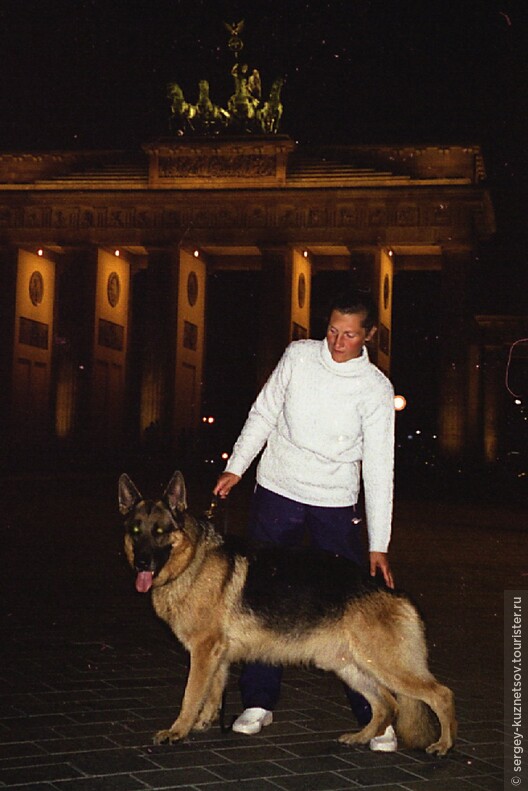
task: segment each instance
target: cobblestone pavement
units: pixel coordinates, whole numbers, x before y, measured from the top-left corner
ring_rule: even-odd
[[[0,787],[40,791],[134,791],[138,789],[188,789],[210,791],[239,788],[249,791],[318,791],[365,788],[381,791],[498,791],[503,788],[502,641],[502,591],[526,587],[528,568],[526,526],[520,509],[405,499],[397,502],[392,560],[398,583],[418,601],[428,623],[432,671],[455,690],[460,734],[455,750],[442,760],[412,750],[383,755],[339,745],[335,738],[352,724],[340,685],[334,678],[314,670],[287,668],[282,697],[273,724],[257,736],[243,737],[214,728],[177,746],[153,746],[151,734],[175,719],[187,671],[187,656],[150,608],[149,598],[136,593],[122,553],[115,478],[65,477],[60,478],[3,480],[4,519],[2,533],[2,662],[0,672]],[[228,697],[228,715],[236,713],[239,705],[236,683],[237,668],[233,668]],[[242,493],[239,507],[234,498],[231,515],[239,521],[244,510]]]

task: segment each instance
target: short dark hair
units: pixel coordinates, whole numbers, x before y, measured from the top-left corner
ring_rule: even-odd
[[[377,325],[378,321],[378,309],[370,291],[358,289],[351,289],[341,292],[336,295],[332,301],[329,310],[328,319],[334,310],[346,314],[354,314],[365,313],[365,317],[362,323],[367,332]]]

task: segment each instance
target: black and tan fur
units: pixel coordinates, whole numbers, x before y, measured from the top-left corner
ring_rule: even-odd
[[[452,747],[456,732],[453,692],[437,682],[429,670],[423,624],[413,604],[402,594],[396,594],[363,577],[354,563],[330,555],[271,549],[245,554],[231,551],[209,522],[192,517],[187,510],[185,486],[182,474],[175,472],[161,500],[144,500],[126,474],[119,479],[119,506],[125,518],[125,548],[128,561],[138,574],[136,586],[143,593],[151,588],[154,609],[190,653],[190,670],[179,716],[170,727],[155,734],[155,743],[180,741],[193,730],[204,730],[216,719],[231,662],[260,661],[272,664],[308,664],[333,672],[348,685],[362,693],[369,702],[373,713],[371,722],[357,733],[344,733],[339,740],[345,744],[366,744],[393,722],[400,745],[442,755]]]

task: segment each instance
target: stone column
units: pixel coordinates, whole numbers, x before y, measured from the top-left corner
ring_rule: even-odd
[[[15,445],[22,449],[43,450],[50,439],[52,432],[51,409],[51,392],[55,326],[55,261],[43,251],[19,249],[16,266],[16,285],[12,366],[11,426]]]
[[[54,370],[54,397],[53,412],[55,437],[59,447],[80,449],[84,453],[94,444],[94,426],[97,422],[91,417],[93,384],[92,379],[92,367],[94,348],[95,286],[96,281],[98,252],[96,247],[84,246],[69,249],[58,257],[56,271],[56,311]]]
[[[482,404],[483,426],[483,453],[485,462],[492,464],[497,461],[500,447],[501,425],[501,405],[503,401],[504,383],[505,357],[502,346],[486,346],[484,350],[482,370]]]
[[[129,322],[131,277],[129,260],[123,252],[99,247],[97,256],[95,288],[90,407],[92,422],[92,444],[95,440],[98,447],[112,449],[120,446],[123,440],[126,415],[126,392],[127,370],[130,327]]]
[[[292,252],[291,299],[290,341],[309,337],[310,331],[311,274],[311,264],[307,252],[296,248]]]
[[[480,405],[481,361],[480,350],[477,343],[473,341],[468,345],[468,356],[467,369],[468,373],[467,388],[467,401],[468,405],[467,414],[467,445],[468,451],[472,458],[477,459],[481,453],[480,436],[480,416],[479,409]]]
[[[134,278],[133,292],[132,351],[130,362],[132,373],[132,387],[136,412],[135,417],[140,441],[154,457],[170,439],[172,424],[173,380],[174,349],[176,334],[176,292],[173,287],[172,274],[173,250],[150,250],[146,260],[146,267],[137,272]]]
[[[15,330],[15,314],[17,267],[18,250],[5,247],[0,250],[0,265],[2,273],[2,287],[0,291],[0,336],[3,340],[0,344],[0,376],[4,386],[0,388],[0,435],[5,439],[0,444],[0,462],[4,463],[10,458],[11,450],[11,441],[14,426],[11,413],[12,402],[13,349]]]
[[[262,273],[262,281],[260,299],[260,325],[257,364],[257,385],[259,390],[271,373],[281,356],[291,337],[291,312],[293,261],[292,251],[288,248],[263,248],[261,265]]]
[[[379,315],[377,336],[373,339],[377,342],[377,350],[376,365],[388,376],[390,376],[392,340],[392,314],[394,270],[394,261],[390,249],[381,249],[379,255],[379,266],[375,268],[379,273],[379,279],[374,292],[377,297]]]
[[[470,253],[466,251],[444,251],[442,264],[441,309],[441,391],[439,410],[439,446],[444,458],[453,460],[460,459],[466,450],[468,405],[467,400],[467,366],[468,354],[467,350],[470,339],[469,319],[466,308],[467,292],[467,282],[470,260]]]
[[[290,341],[310,337],[311,267],[308,255],[301,249],[280,248],[262,249],[262,287],[260,297],[260,327],[257,369],[258,387],[261,387],[269,376]]]
[[[172,422],[173,435],[180,447],[188,446],[187,440],[198,427],[201,416],[205,329],[206,264],[202,252],[195,256],[193,251],[181,249],[174,264],[174,273],[177,298],[175,321],[174,390]]]

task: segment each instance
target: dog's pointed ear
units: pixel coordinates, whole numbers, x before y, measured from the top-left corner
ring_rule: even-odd
[[[121,514],[126,515],[142,498],[142,496],[132,481],[127,474],[122,474],[119,479],[118,491],[119,507]]]
[[[187,501],[185,481],[181,472],[176,470],[167,486],[163,496],[173,513],[178,512],[183,512],[187,510]]]

